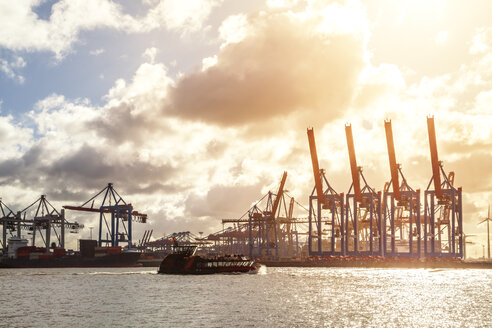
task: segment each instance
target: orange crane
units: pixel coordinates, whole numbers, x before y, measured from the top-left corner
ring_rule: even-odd
[[[321,172],[319,168],[319,165],[317,153],[313,128],[309,129],[308,127],[307,132],[309,145],[311,157],[316,192],[318,201],[324,204],[324,197],[322,181],[321,176]]]
[[[358,202],[362,202],[362,199],[360,183],[360,179],[359,175],[360,169],[357,165],[356,157],[351,126],[349,123],[345,127],[346,137],[349,155],[350,164],[353,184],[355,199]]]
[[[287,173],[288,172],[284,171],[279,188],[274,201],[272,208],[272,217],[274,221],[276,216],[276,215],[279,204],[282,197],[287,176]]]
[[[438,157],[435,127],[433,117],[427,117],[427,123],[432,169],[432,177],[425,192],[424,213],[424,251],[427,256],[438,257],[448,256],[449,257],[463,257],[464,247],[463,242],[464,238],[463,229],[462,189],[454,187],[454,172],[450,172],[447,176]],[[446,229],[447,231],[447,240],[442,238]],[[433,181],[434,190],[430,189]],[[430,251],[428,248],[428,243],[430,243]]]
[[[344,195],[336,192],[330,185],[325,175],[323,170],[319,168],[316,146],[313,129],[308,128],[307,133],[311,157],[315,187],[310,197],[309,222],[309,236],[308,240],[309,248],[309,254],[321,256],[330,255],[345,254],[344,241],[345,236],[344,223]],[[331,221],[325,221],[325,224],[331,225],[331,229],[322,230],[322,210],[329,210],[331,213]],[[330,241],[330,250],[323,249],[323,236]],[[317,240],[317,250],[312,250],[313,239]],[[313,200],[317,201],[316,209],[313,208]],[[323,180],[326,185],[326,190],[323,190]],[[316,232],[313,228],[313,222],[315,224]],[[339,242],[338,250],[336,238]],[[315,192],[317,196],[313,196]],[[326,234],[324,231],[328,231]]]
[[[421,253],[420,222],[420,190],[414,191],[408,184],[396,159],[391,120],[385,120],[384,124],[386,137],[393,193],[389,193],[389,184],[385,185],[384,191],[383,208],[384,215],[383,216],[382,229],[386,235],[386,220],[389,219],[390,229],[391,250],[387,250],[386,245],[386,236],[384,238],[384,247],[386,255],[401,256],[417,256]],[[399,245],[407,247],[408,251],[397,251],[395,241],[395,224],[400,230]],[[412,243],[415,236],[417,240],[417,247],[415,250]],[[405,227],[408,232],[404,234]],[[395,199],[397,203],[395,207]]]
[[[345,127],[346,138],[349,156],[352,178],[352,184],[347,195],[345,210],[346,214],[346,249],[348,253],[358,255],[362,254],[373,255],[383,255],[383,230],[381,210],[381,193],[376,191],[369,186],[362,172],[362,168],[357,165],[355,150],[352,131],[350,124],[346,124]],[[361,182],[365,183],[361,189]],[[353,238],[353,245],[349,244]],[[364,210],[363,214],[359,208]],[[349,193],[353,190],[353,194]],[[352,218],[351,222],[348,221]]]
[[[400,187],[399,182],[398,165],[396,162],[396,158],[392,131],[391,120],[384,121],[385,127],[386,137],[387,143],[389,162],[391,174],[391,182],[393,187],[393,191],[394,197],[397,201],[401,201]]]
[[[439,200],[441,200],[443,196],[441,186],[440,167],[440,163],[438,157],[437,147],[435,130],[434,119],[433,117],[428,117],[427,120],[428,133],[430,149],[431,160],[433,176],[434,186],[436,198]]]

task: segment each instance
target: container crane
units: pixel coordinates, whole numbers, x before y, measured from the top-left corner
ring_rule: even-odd
[[[269,198],[267,204],[267,208],[264,212],[265,233],[266,245],[266,252],[267,256],[271,256],[270,251],[272,245],[275,249],[275,256],[277,259],[279,255],[278,240],[278,229],[276,219],[280,201],[282,198],[284,190],[284,186],[287,178],[287,173],[288,172],[284,171],[282,177],[277,193],[272,201],[273,194],[269,193]],[[269,204],[271,204],[271,209],[269,205]]]
[[[454,188],[454,173],[451,172],[447,175],[441,162],[438,157],[436,137],[434,121],[434,117],[427,117],[427,122],[432,172],[432,176],[425,192],[424,209],[424,252],[426,256],[433,257],[463,257],[463,225],[462,202],[462,187]],[[430,188],[432,184],[434,189]]]
[[[132,204],[126,203],[114,188],[112,183],[108,183],[108,185],[94,196],[80,206],[73,206],[67,205],[63,206],[64,209],[71,210],[98,213],[100,214],[98,241],[98,245],[101,247],[103,243],[109,244],[112,246],[119,246],[119,242],[127,242],[127,248],[130,249],[133,247],[132,242],[132,221],[146,223],[147,219],[147,215],[133,210]],[[101,204],[98,208],[93,206],[96,198],[104,193],[104,196]],[[106,238],[103,237],[103,224],[106,228]],[[109,224],[105,214],[110,214],[111,218]],[[124,229],[120,230],[120,223]],[[86,205],[91,203],[90,207]]]
[[[360,255],[383,255],[383,239],[381,207],[381,192],[377,192],[369,186],[362,172],[362,167],[357,166],[356,158],[351,125],[347,124],[345,128],[348,151],[352,177],[352,183],[346,197],[345,209],[346,211],[345,221],[346,233],[345,246],[347,254]],[[361,180],[365,184],[361,189]],[[358,244],[362,241],[362,245]]]
[[[21,227],[22,221],[20,212],[15,213],[3,202],[0,197],[0,215],[1,213],[0,222],[2,226],[2,238],[0,241],[3,255],[6,256],[8,250],[7,248],[8,244],[7,239],[8,237],[7,232],[9,232],[11,237],[15,235],[12,233],[16,232],[16,237],[20,239],[21,237]]]
[[[383,247],[385,255],[396,256],[413,256],[418,257],[421,253],[421,233],[420,210],[420,190],[415,190],[411,188],[402,172],[400,164],[397,164],[393,137],[391,120],[385,120],[384,124],[386,137],[391,178],[390,184],[385,185],[383,199],[383,225],[382,230],[385,234]],[[386,229],[387,219],[389,219],[390,231],[390,249],[388,250],[387,246]],[[396,226],[398,226],[400,233],[400,238],[398,241],[398,250],[396,243]],[[417,238],[415,247],[412,239]],[[392,185],[392,192],[388,191]],[[401,186],[399,181],[400,177],[402,181]],[[406,235],[402,232],[406,229]]]
[[[21,230],[26,230],[32,235],[31,242],[31,246],[36,246],[37,242],[36,237],[39,236],[47,253],[50,248],[65,248],[65,241],[66,229],[68,228],[71,233],[76,233],[85,226],[76,222],[69,222],[65,217],[65,213],[63,209],[60,212],[54,208],[45,195],[41,195],[37,200],[27,207],[22,210],[15,213],[0,200],[0,207],[2,216],[0,222],[3,226],[1,243],[4,254],[6,254],[7,248],[7,229],[10,233],[13,238],[13,232],[16,232],[16,237],[21,239]],[[25,217],[29,214],[34,212],[34,217],[31,219]],[[52,242],[53,236],[55,240]]]
[[[309,198],[309,224],[308,243],[309,255],[325,256],[326,255],[344,255],[346,251],[345,246],[344,211],[344,197],[343,193],[337,193],[332,187],[328,181],[323,170],[319,168],[317,152],[313,128],[308,128],[307,133],[313,171],[315,186]],[[331,220],[324,220],[323,211],[329,211]],[[323,227],[323,223],[328,224],[331,228],[324,232]],[[326,190],[323,190],[323,180],[326,185]]]

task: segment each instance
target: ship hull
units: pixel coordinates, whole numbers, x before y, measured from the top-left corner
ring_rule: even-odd
[[[119,254],[110,254],[100,257],[94,257],[68,256],[56,258],[42,259],[23,259],[19,258],[15,259],[5,259],[0,262],[0,268],[58,268],[81,267],[131,267],[138,266],[137,262],[140,256],[140,253],[134,252],[126,252]]]
[[[199,275],[225,273],[257,273],[261,265],[250,260],[246,259],[222,258],[214,259],[202,258],[199,256],[184,257],[179,254],[169,254],[164,258],[159,267],[158,274],[186,274]]]

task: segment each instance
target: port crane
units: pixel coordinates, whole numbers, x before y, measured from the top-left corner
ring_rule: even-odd
[[[36,246],[41,239],[41,244],[48,252],[50,248],[65,248],[65,242],[66,228],[72,233],[78,233],[84,226],[76,222],[69,222],[65,217],[65,212],[62,208],[60,212],[54,208],[45,195],[41,195],[37,200],[23,210],[16,213],[7,206],[0,200],[0,207],[2,214],[0,221],[3,224],[1,245],[5,255],[7,251],[7,230],[12,237],[14,232],[16,232],[16,237],[21,239],[21,230],[26,230],[32,235],[31,242],[31,246]],[[34,215],[32,219],[25,218],[33,211]],[[52,237],[55,240],[52,242]]]
[[[290,196],[285,188],[285,185],[288,174],[284,171],[278,187],[275,193],[270,191],[264,195],[250,208],[239,218],[231,219],[222,219],[223,229],[204,238],[206,240],[214,241],[214,247],[218,253],[224,252],[244,254],[248,254],[252,257],[262,257],[270,259],[289,258],[296,257],[300,254],[298,225],[307,223],[307,219],[294,217],[294,208],[296,204],[302,206],[296,202],[294,198]],[[225,227],[226,224],[232,224],[232,226]]]
[[[432,172],[432,176],[426,189],[424,195],[424,250],[425,256],[432,257],[463,257],[463,224],[462,201],[462,187],[454,188],[454,171],[447,174],[444,170],[443,165],[438,156],[434,117],[427,117],[427,122]]]
[[[397,165],[393,136],[391,120],[385,120],[384,124],[386,137],[389,163],[391,178],[390,182],[385,185],[383,192],[383,225],[382,230],[385,236],[383,238],[384,243],[383,249],[386,256],[408,256],[419,257],[421,253],[421,228],[420,205],[420,190],[415,190],[408,184],[407,180],[403,174],[400,163]],[[388,231],[390,241],[389,250],[387,243],[387,235]],[[417,242],[414,246],[414,238]],[[399,229],[399,236],[396,235]],[[401,177],[401,185],[399,181]],[[389,190],[392,186],[392,191]]]
[[[345,254],[346,250],[345,245],[344,212],[343,213],[344,201],[344,197],[343,193],[338,193],[332,188],[325,175],[325,171],[319,168],[319,165],[313,128],[308,128],[307,133],[313,171],[315,186],[309,198],[309,224],[308,247],[310,256],[315,255],[317,256]],[[331,220],[326,220],[322,213],[327,211],[329,212],[328,217]],[[329,226],[329,229],[323,229],[323,224]],[[323,180],[326,185],[326,190],[323,190]]]
[[[104,244],[114,246],[119,246],[120,242],[126,242],[128,250],[133,247],[132,240],[132,222],[147,223],[147,215],[133,210],[132,204],[126,203],[114,188],[112,183],[108,183],[108,185],[80,206],[65,205],[63,208],[69,210],[99,213],[99,223],[98,244],[100,247]],[[104,195],[101,204],[95,207],[94,205],[95,201],[100,195]],[[102,235],[105,227],[106,236]]]
[[[285,183],[287,178],[287,172],[285,171],[282,176],[280,184],[277,192],[274,196],[270,191],[268,195],[267,206],[264,212],[264,220],[265,242],[263,246],[266,251],[267,257],[272,257],[271,250],[274,247],[275,254],[275,258],[278,258],[279,254],[279,245],[278,241],[279,227],[277,220],[277,212],[279,208],[280,201],[283,195]]]
[[[21,226],[24,226],[25,222],[23,222],[21,216],[20,212],[15,213],[3,202],[0,197],[0,211],[1,213],[0,224],[2,224],[2,239],[0,240],[3,254],[7,254],[7,244],[8,232],[11,238],[14,236],[14,232],[16,232],[16,237],[20,239],[21,237]]]
[[[345,244],[346,253],[352,255],[383,255],[383,234],[381,212],[381,192],[377,192],[369,186],[363,174],[362,167],[357,166],[355,150],[351,125],[346,123],[345,129],[352,179],[352,183],[346,196],[345,210],[346,210],[345,224],[346,234]],[[364,184],[361,189],[361,179]]]
[[[72,233],[76,233],[85,226],[76,222],[68,222],[65,218],[65,213],[64,209],[58,210],[50,203],[45,195],[41,195],[36,201],[20,212],[25,213],[31,208],[36,208],[34,216],[32,220],[32,226],[28,229],[32,231],[32,245],[36,246],[36,237],[38,233],[47,250],[51,247],[56,247],[65,248],[65,236],[66,228],[68,227]],[[51,243],[52,231],[55,238],[55,241],[53,245]]]

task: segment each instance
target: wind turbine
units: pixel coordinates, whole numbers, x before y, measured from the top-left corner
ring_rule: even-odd
[[[467,249],[466,245],[468,244],[472,244],[471,245],[475,244],[475,243],[471,241],[467,241],[467,238],[471,237],[475,237],[477,235],[471,235],[463,234],[464,253],[463,256],[464,256],[464,260],[466,260],[466,247]]]
[[[490,205],[489,203],[488,212],[488,216],[482,221],[478,223],[480,224],[486,222],[487,222],[487,245],[488,249],[487,256],[488,254],[488,259],[490,259],[490,237],[489,230],[490,232],[489,226],[489,222],[491,222],[492,220],[490,217]]]

